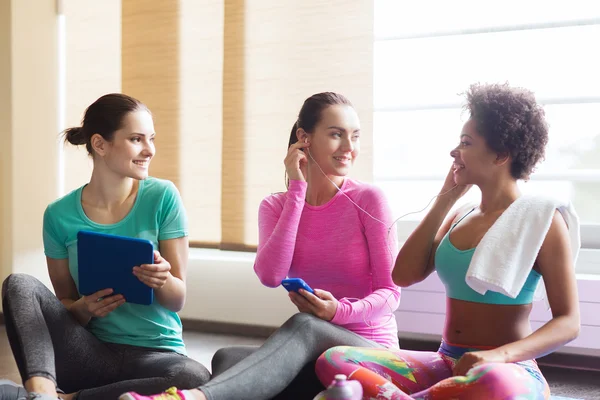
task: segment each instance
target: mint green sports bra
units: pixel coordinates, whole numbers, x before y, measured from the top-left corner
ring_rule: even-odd
[[[439,277],[446,289],[447,296],[454,299],[488,304],[509,305],[518,305],[529,304],[533,301],[533,297],[541,276],[538,272],[532,269],[519,295],[514,299],[500,293],[488,290],[485,295],[481,295],[468,286],[466,282],[466,274],[470,264],[475,248],[464,250],[457,249],[450,241],[449,237],[454,227],[473,211],[473,209],[452,226],[448,233],[444,236],[437,249],[435,256],[435,268]]]

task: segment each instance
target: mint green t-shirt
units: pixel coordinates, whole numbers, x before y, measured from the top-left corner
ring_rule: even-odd
[[[92,221],[85,215],[81,202],[82,186],[49,205],[44,213],[43,230],[44,249],[47,257],[55,259],[68,259],[70,273],[78,289],[77,232],[84,230],[150,240],[157,250],[159,241],[183,237],[188,235],[186,213],[178,191],[172,182],[154,178],[139,181],[139,188],[134,205],[126,217],[114,224],[99,224]],[[152,348],[170,350],[186,355],[186,351],[182,337],[182,326],[180,318],[176,313],[165,308],[156,300],[150,305],[144,305],[125,303],[103,318],[92,318],[87,327],[101,341]]]

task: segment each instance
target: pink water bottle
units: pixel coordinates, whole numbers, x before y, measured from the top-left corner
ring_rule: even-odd
[[[338,374],[327,389],[316,396],[313,400],[362,400],[363,392],[360,382],[353,380],[347,380],[346,376],[342,374]]]

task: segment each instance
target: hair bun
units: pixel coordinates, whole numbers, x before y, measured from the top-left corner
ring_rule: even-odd
[[[73,127],[73,128],[66,129],[64,134],[65,140],[74,145],[81,145],[86,144],[86,139],[82,127]]]

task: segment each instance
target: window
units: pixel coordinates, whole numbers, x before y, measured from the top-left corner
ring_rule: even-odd
[[[595,48],[600,41],[600,2],[577,0],[567,2],[535,0],[508,0],[491,5],[477,0],[426,0],[418,2],[401,0],[375,0],[374,89],[374,182],[388,194],[395,217],[424,208],[439,191],[451,163],[449,152],[456,145],[461,128],[468,116],[462,109],[464,97],[460,95],[473,82],[506,82],[533,90],[539,102],[544,105],[550,129],[546,157],[529,181],[521,184],[524,193],[548,193],[572,200],[582,222],[582,246],[600,249],[600,210],[596,200],[600,195],[600,105],[600,59]],[[399,223],[401,236],[410,232],[422,216],[421,212],[401,218]],[[478,198],[477,189],[472,189],[462,201],[473,201]]]

